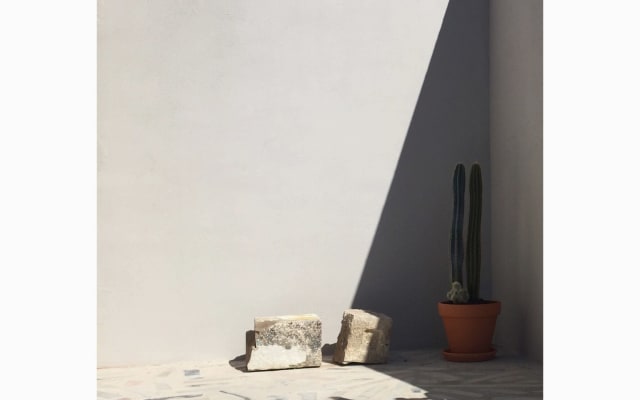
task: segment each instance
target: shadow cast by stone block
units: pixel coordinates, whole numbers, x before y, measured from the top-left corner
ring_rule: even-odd
[[[336,344],[337,343],[333,343],[331,344],[324,344],[321,349],[322,355],[322,362],[337,365],[333,360],[333,356],[335,352]]]
[[[428,399],[428,398],[425,393],[425,397],[421,398],[398,398],[400,397],[393,399],[396,400],[417,400]]]
[[[250,372],[247,370],[246,363],[246,356],[247,355],[243,354],[236,357],[228,362],[230,366],[242,372]]]

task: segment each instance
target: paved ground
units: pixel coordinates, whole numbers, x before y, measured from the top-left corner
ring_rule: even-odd
[[[225,400],[318,400],[403,399],[464,400],[470,399],[519,400],[542,399],[542,365],[512,357],[499,357],[490,361],[478,363],[455,363],[444,361],[437,350],[393,352],[388,363],[380,365],[355,365],[341,366],[326,362],[319,368],[256,372],[244,372],[242,360],[222,361],[203,363],[182,363],[143,367],[98,369],[97,398],[101,400],[179,400],[183,399],[206,400],[220,399]]]

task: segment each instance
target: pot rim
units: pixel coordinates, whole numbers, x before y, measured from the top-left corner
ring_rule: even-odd
[[[477,318],[494,317],[500,314],[501,308],[501,301],[492,300],[481,304],[459,304],[449,303],[442,301],[438,303],[438,312],[441,317],[452,318]]]

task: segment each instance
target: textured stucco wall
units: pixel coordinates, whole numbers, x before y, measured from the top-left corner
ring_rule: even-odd
[[[360,279],[448,2],[412,0],[400,5],[392,1],[226,1],[111,0],[98,2],[98,365],[103,366],[233,357],[244,352],[244,331],[252,327],[253,316],[316,312],[323,319],[324,342],[335,342],[343,309],[349,308]]]
[[[497,323],[496,344],[504,354],[527,354],[531,359],[542,360],[543,317],[542,240],[542,60],[542,0],[490,0],[490,130],[492,213],[492,244],[493,296],[503,302],[503,311]]]

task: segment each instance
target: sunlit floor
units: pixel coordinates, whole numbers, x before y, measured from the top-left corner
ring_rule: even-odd
[[[379,365],[353,365],[341,366],[330,363],[330,357],[318,368],[312,368],[257,372],[247,372],[243,370],[244,362],[240,360],[202,363],[181,363],[143,367],[98,369],[97,398],[101,400],[161,400],[184,399],[204,400],[221,399],[269,400],[372,399],[415,399],[454,400],[481,399],[510,400],[543,399],[542,365],[519,358],[497,356],[494,360],[476,363],[454,363],[443,360],[438,350],[393,352],[388,363]]]

